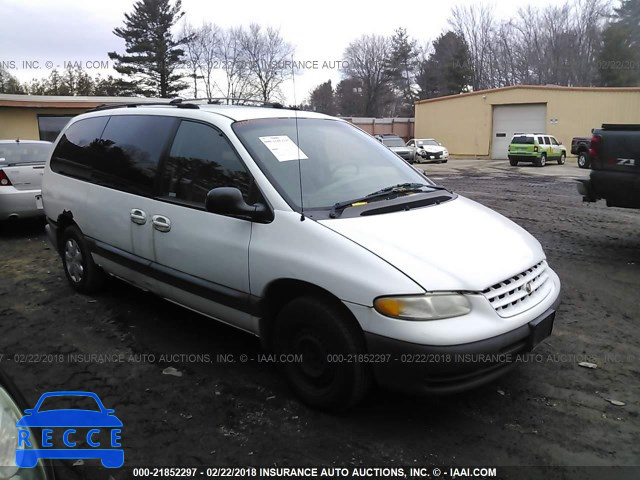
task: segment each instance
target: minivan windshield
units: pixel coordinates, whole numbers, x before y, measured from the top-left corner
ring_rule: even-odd
[[[347,122],[330,119],[298,118],[269,118],[254,120],[240,121],[233,124],[235,133],[263,172],[291,207],[299,211],[301,206],[301,183],[304,209],[330,209],[337,203],[364,196],[392,185],[410,183],[430,184],[430,181],[375,139]]]

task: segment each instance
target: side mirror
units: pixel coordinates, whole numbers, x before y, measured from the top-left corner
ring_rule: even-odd
[[[205,209],[209,212],[227,216],[249,220],[261,223],[268,223],[273,219],[270,211],[265,205],[258,203],[254,205],[249,205],[245,202],[240,190],[234,187],[217,187],[208,192],[205,203]]]

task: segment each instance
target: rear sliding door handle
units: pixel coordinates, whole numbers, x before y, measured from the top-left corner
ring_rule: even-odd
[[[152,218],[152,223],[154,228],[160,232],[169,232],[171,229],[171,223],[169,219],[163,216],[159,215],[153,215]]]
[[[132,209],[130,213],[130,217],[132,222],[135,223],[139,225],[143,225],[145,224],[147,220],[147,216],[145,212],[139,209]]]

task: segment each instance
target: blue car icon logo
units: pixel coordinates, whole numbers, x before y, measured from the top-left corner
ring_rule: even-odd
[[[43,393],[34,409],[25,409],[25,415],[15,424],[18,428],[18,447],[16,451],[16,465],[23,468],[35,467],[39,459],[86,459],[99,458],[103,466],[109,468],[120,468],[124,462],[124,454],[120,443],[122,423],[114,414],[114,410],[105,408],[98,396],[93,392],[69,391]],[[51,400],[82,401],[97,408],[88,409],[68,408],[49,409],[43,408],[43,402],[52,403]],[[41,430],[40,442],[31,436],[35,432],[34,428]]]

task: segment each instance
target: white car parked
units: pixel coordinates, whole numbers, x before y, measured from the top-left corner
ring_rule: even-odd
[[[0,220],[6,220],[42,216],[44,213],[41,194],[41,184],[45,163],[51,155],[52,142],[29,140],[0,140]]]
[[[67,278],[77,291],[88,293],[100,288],[104,271],[203,314],[259,336],[266,348],[275,350],[291,388],[307,405],[337,411],[357,404],[373,382],[405,391],[446,393],[471,388],[498,377],[515,365],[515,355],[529,351],[550,334],[560,293],[560,280],[548,265],[540,243],[515,223],[483,206],[432,183],[378,141],[345,121],[319,114],[264,107],[176,104],[102,109],[73,118],[61,133],[44,175],[43,190],[48,235],[60,253]]]
[[[408,142],[406,146],[413,148],[414,152],[414,163],[434,162],[437,163],[446,163],[449,158],[449,152],[443,145],[434,139],[413,139]]]

